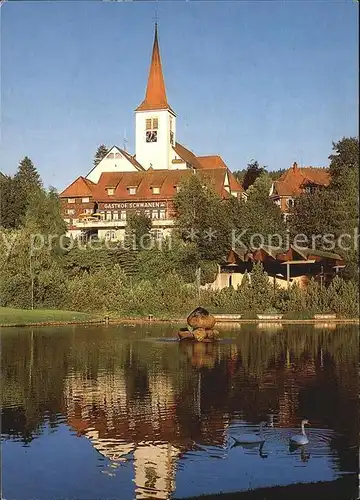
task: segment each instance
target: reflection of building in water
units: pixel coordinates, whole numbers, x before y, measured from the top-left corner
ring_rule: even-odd
[[[164,499],[169,498],[171,493],[175,490],[175,466],[176,460],[180,451],[169,443],[144,443],[137,446],[134,452],[135,484],[136,499],[149,499],[149,497],[159,499]]]
[[[299,396],[302,386],[310,379],[316,375],[316,369],[315,360],[313,356],[308,359],[303,359],[297,366],[291,359],[289,350],[287,347],[285,356],[283,378],[283,390],[279,390],[279,426],[285,426],[292,425],[298,421]]]
[[[126,382],[127,375],[122,368],[110,374],[99,373],[97,379],[89,380],[80,375],[68,377],[65,384],[64,397],[68,422],[78,433],[87,437],[98,452],[116,464],[127,461],[128,455],[132,454],[134,466],[136,499],[150,498],[167,499],[175,488],[175,468],[176,458],[180,453],[180,449],[169,442],[174,440],[176,430],[175,415],[176,417],[174,392],[170,378],[160,374],[148,374],[148,392],[142,397],[130,398]]]

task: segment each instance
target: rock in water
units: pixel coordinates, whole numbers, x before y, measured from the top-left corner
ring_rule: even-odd
[[[178,330],[178,336],[180,340],[195,340],[194,334],[187,329],[189,328],[181,328],[179,332]]]
[[[198,328],[194,330],[193,333],[194,338],[199,342],[201,342],[205,340],[207,336],[206,330],[203,328]]]
[[[219,334],[218,330],[210,329],[206,329],[206,338],[210,340],[218,340],[219,338]]]
[[[201,307],[197,307],[188,317],[187,320],[188,325],[194,329],[202,328],[203,329],[212,329],[216,322],[215,318],[205,309]]]

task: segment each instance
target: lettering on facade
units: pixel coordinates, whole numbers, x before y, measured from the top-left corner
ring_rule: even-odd
[[[132,202],[114,203],[104,204],[104,209],[125,209],[132,208],[136,209],[141,208],[161,208],[166,207],[166,202],[155,201],[153,202]]]

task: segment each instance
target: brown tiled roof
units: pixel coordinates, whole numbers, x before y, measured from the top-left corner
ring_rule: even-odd
[[[96,186],[93,182],[81,176],[80,176],[71,184],[61,193],[60,192],[60,197],[83,197],[81,196],[87,197],[93,195],[93,191]]]
[[[89,190],[96,201],[136,200],[173,198],[177,192],[176,188],[184,178],[195,173],[208,180],[218,194],[224,198],[229,198],[230,194],[224,187],[226,173],[228,173],[230,189],[234,192],[244,192],[241,185],[219,156],[199,157],[208,159],[202,165],[195,154],[177,142],[174,147],[174,151],[189,165],[189,169],[157,170],[150,168],[146,171],[138,164],[140,168],[135,172],[102,172],[97,185],[87,179],[80,177],[65,190],[60,196],[89,196],[85,189]],[[130,154],[118,148],[132,162],[137,162]],[[136,195],[129,194],[129,187],[137,187]],[[109,195],[106,188],[115,188],[114,195]],[[160,194],[154,194],[152,188],[160,187]],[[211,161],[213,157],[219,166],[217,169]],[[204,168],[208,161],[212,167]]]
[[[198,156],[197,158],[201,164],[202,168],[209,169],[213,168],[215,169],[222,168],[226,169],[227,167],[225,163],[222,158],[218,155],[213,155],[209,156]]]
[[[330,182],[330,175],[328,169],[311,167],[298,167],[295,162],[292,167],[285,172],[278,180],[274,182],[275,193],[280,196],[295,196],[299,195],[307,184],[315,184],[321,186],[328,186]]]
[[[228,170],[228,174],[230,186],[231,191],[241,192],[245,192],[242,186],[235,176],[232,172]]]
[[[179,170],[156,170],[151,169],[141,172],[105,172],[101,174],[98,183],[95,184],[83,178],[79,178],[66,189],[60,196],[63,197],[89,196],[91,194],[95,200],[100,201],[115,202],[119,200],[146,200],[169,199],[173,198],[177,191],[177,187],[183,179],[195,174],[193,169]],[[224,198],[229,198],[230,194],[225,190],[224,186],[226,171],[222,168],[216,169],[212,168],[195,170],[196,174],[211,184],[218,194]],[[234,180],[229,181],[233,186],[233,191],[241,191],[242,187],[238,184],[234,185]],[[129,194],[129,187],[137,187],[136,195]],[[115,188],[114,195],[109,195],[107,191],[108,187]],[[151,188],[160,187],[160,194],[155,194]],[[232,175],[228,170],[230,180]]]
[[[174,197],[176,193],[176,186],[180,183],[182,179],[192,174],[191,170],[156,170],[150,169],[143,172],[122,172],[117,173],[109,172],[102,173],[99,180],[94,189],[94,197],[99,201],[136,200],[154,200]],[[108,195],[106,188],[111,186],[115,188],[114,195]],[[129,187],[137,187],[136,195],[129,194]],[[154,194],[152,190],[153,187],[160,187],[160,194]]]
[[[209,183],[213,188],[221,197],[225,199],[229,199],[232,195],[224,188],[225,180],[226,170],[221,168],[217,169],[203,169],[196,171],[197,175],[198,175]]]
[[[173,149],[174,149],[177,154],[188,164],[194,168],[197,169],[201,169],[203,168],[197,156],[192,152],[182,145],[177,142],[176,143]]]
[[[147,172],[105,172],[100,175],[99,180],[94,190],[94,196],[97,201],[107,201],[117,199],[133,198],[135,196],[129,194],[129,187],[137,187],[139,190],[139,186]],[[115,191],[114,195],[108,195],[107,190],[108,187],[114,187]]]
[[[155,32],[152,56],[145,98],[143,102],[136,108],[136,111],[143,111],[163,109],[171,109],[168,103],[167,99],[160,54],[158,41],[157,26],[155,23]]]

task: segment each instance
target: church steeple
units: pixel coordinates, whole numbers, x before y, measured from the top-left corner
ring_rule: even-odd
[[[158,34],[157,23],[155,23],[155,31],[152,55],[145,98],[141,104],[136,109],[136,111],[145,111],[165,109],[171,109],[168,103],[167,99],[164,79],[163,74],[158,39]]]
[[[174,154],[173,148],[176,142],[176,115],[169,105],[167,99],[159,48],[157,24],[155,24],[155,31],[152,55],[146,91],[145,98],[135,111],[135,119],[136,123],[135,140],[136,160],[147,170],[150,166],[154,169],[168,169],[173,168],[172,161]]]

